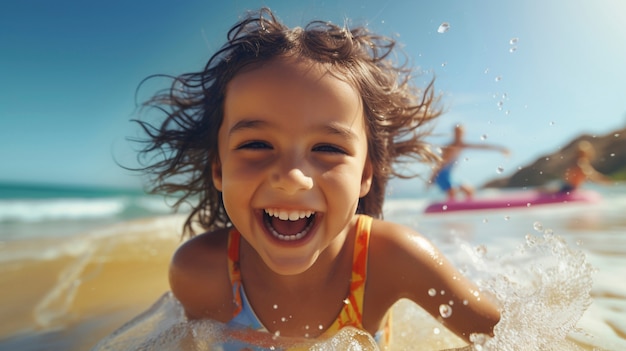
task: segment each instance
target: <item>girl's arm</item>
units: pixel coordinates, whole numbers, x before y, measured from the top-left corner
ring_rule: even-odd
[[[480,149],[487,150],[492,150],[499,151],[505,155],[509,155],[510,151],[506,148],[498,145],[484,144],[471,144],[463,143],[462,146],[464,148]]]
[[[500,314],[496,302],[478,289],[476,285],[466,278],[444,257],[442,253],[425,238],[408,227],[383,221],[375,221],[372,227],[372,233],[370,248],[370,262],[368,266],[368,278],[374,289],[374,296],[393,296],[394,299],[407,298],[419,305],[457,335],[469,342],[471,333],[479,333],[493,335],[493,329],[500,319]],[[368,303],[375,304],[371,299]]]

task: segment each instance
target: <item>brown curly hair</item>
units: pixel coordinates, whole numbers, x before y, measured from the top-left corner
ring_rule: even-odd
[[[442,110],[435,106],[438,99],[434,94],[434,77],[423,91],[411,85],[412,71],[407,65],[394,62],[392,53],[397,53],[396,41],[391,38],[374,34],[364,27],[350,29],[326,22],[312,21],[304,28],[289,28],[280,22],[268,8],[250,13],[230,29],[227,36],[227,43],[211,57],[202,72],[184,74],[177,77],[164,76],[172,80],[170,87],[157,93],[142,106],[154,107],[166,115],[157,128],[146,121],[136,120],[148,137],[140,153],[141,171],[153,176],[152,193],[164,193],[176,196],[175,208],[186,202],[196,202],[184,225],[185,232],[194,236],[194,226],[198,223],[203,230],[214,230],[231,224],[223,204],[221,192],[216,191],[210,169],[218,157],[218,131],[223,120],[223,106],[227,84],[243,69],[253,68],[277,57],[291,56],[305,59],[322,66],[336,77],[354,86],[361,95],[368,138],[368,155],[373,167],[372,187],[368,194],[359,200],[357,212],[380,218],[388,181],[392,176],[408,178],[416,175],[405,175],[393,166],[400,163],[417,162],[438,162],[438,157],[422,139],[432,130],[423,127],[425,123],[440,115]]]

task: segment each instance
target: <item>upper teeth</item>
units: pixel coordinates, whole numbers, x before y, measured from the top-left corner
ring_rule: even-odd
[[[293,221],[304,218],[308,218],[315,212],[311,211],[303,211],[305,210],[297,211],[292,211],[276,209],[265,209],[265,211],[269,216],[276,217],[282,220],[288,220]]]

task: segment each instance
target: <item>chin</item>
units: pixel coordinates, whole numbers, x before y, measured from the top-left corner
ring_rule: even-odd
[[[313,266],[317,258],[317,257],[304,259],[301,255],[300,257],[273,259],[265,257],[264,260],[265,264],[275,273],[281,275],[288,276],[301,274],[305,272]]]

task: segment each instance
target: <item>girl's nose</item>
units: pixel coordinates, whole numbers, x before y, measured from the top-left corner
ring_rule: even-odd
[[[290,195],[297,193],[299,191],[312,189],[313,181],[312,177],[308,176],[303,169],[304,168],[301,162],[284,162],[275,169],[271,176],[271,184],[275,189],[279,189]]]

